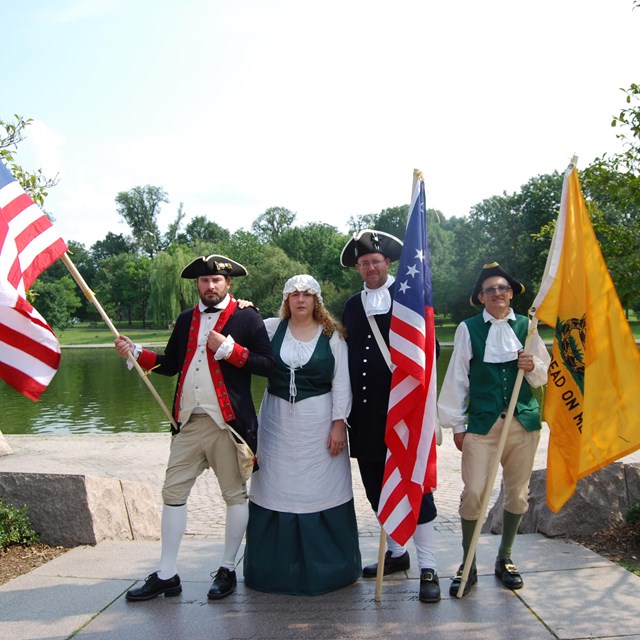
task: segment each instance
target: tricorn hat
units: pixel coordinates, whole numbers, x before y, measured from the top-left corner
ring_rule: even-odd
[[[392,261],[399,259],[402,249],[403,243],[399,239],[392,235],[385,232],[369,229],[365,229],[358,232],[354,233],[352,239],[349,240],[341,252],[340,260],[341,266],[350,267],[355,266],[359,258],[364,255],[372,253],[380,253]]]
[[[485,280],[489,278],[499,276],[505,278],[508,282],[512,289],[514,296],[523,293],[525,289],[524,285],[516,280],[501,268],[497,262],[494,262],[489,264],[485,264],[475,284],[470,301],[471,305],[477,306],[481,304],[481,303],[478,297],[482,290],[482,285]]]
[[[244,266],[222,255],[210,255],[208,256],[202,256],[195,259],[184,268],[181,273],[181,278],[188,279],[195,279],[200,276],[213,275],[220,275],[234,277],[243,276],[247,275],[247,271]]]

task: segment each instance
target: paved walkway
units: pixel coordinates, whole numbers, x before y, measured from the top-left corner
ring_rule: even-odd
[[[108,542],[76,548],[28,574],[0,586],[0,639],[25,640],[69,638],[99,640],[210,638],[231,640],[373,638],[453,638],[459,640],[623,638],[640,640],[640,578],[574,543],[533,534],[518,538],[517,561],[525,580],[525,588],[517,592],[505,591],[492,574],[498,540],[494,535],[481,535],[478,550],[479,583],[470,594],[460,601],[448,595],[449,580],[460,563],[460,537],[457,508],[461,486],[458,453],[446,432],[444,444],[439,448],[439,487],[435,498],[438,508],[436,548],[443,595],[441,603],[426,605],[417,601],[419,579],[413,548],[411,571],[385,579],[380,603],[374,600],[374,581],[361,580],[342,590],[314,598],[279,596],[252,591],[240,580],[236,594],[214,604],[206,600],[212,567],[222,552],[224,510],[213,473],[207,472],[197,482],[190,501],[187,535],[182,545],[179,565],[185,591],[177,598],[159,598],[146,603],[127,603],[123,594],[154,568],[159,556],[160,542]],[[115,434],[111,435],[4,436],[15,452],[0,459],[0,471],[89,474],[148,482],[155,489],[158,503],[169,443],[169,434]],[[379,530],[354,467],[354,490],[364,564],[376,558]],[[535,467],[544,468],[548,431],[544,430]],[[633,461],[640,461],[640,454],[634,454]]]

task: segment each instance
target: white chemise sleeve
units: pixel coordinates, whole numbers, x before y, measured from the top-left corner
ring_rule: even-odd
[[[330,340],[330,346],[335,361],[331,392],[332,396],[332,421],[342,419],[346,421],[351,409],[352,397],[348,366],[347,347],[345,340],[344,341],[336,330]]]
[[[438,400],[438,412],[441,428],[451,428],[454,434],[466,431],[467,417],[466,413],[469,396],[469,384],[470,363],[472,355],[471,341],[466,323],[460,323],[455,331],[453,352],[447,369]]]

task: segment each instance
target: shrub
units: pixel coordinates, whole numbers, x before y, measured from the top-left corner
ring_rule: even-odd
[[[633,525],[640,525],[640,502],[637,502],[630,505],[626,515],[626,522]]]
[[[26,546],[30,546],[38,542],[39,539],[37,534],[31,527],[30,521],[26,513],[28,507],[19,508],[12,505],[5,505],[0,498],[0,549],[4,549],[13,544]]]

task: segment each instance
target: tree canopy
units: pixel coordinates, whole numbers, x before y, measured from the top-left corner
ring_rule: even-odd
[[[100,296],[101,302],[118,320],[138,320],[158,326],[169,326],[181,310],[193,305],[198,298],[193,283],[180,278],[181,269],[197,255],[221,254],[234,258],[248,269],[249,277],[234,279],[232,290],[235,296],[252,300],[265,316],[276,314],[281,304],[283,283],[294,274],[307,272],[320,281],[328,309],[339,318],[345,300],[362,286],[357,270],[340,267],[339,255],[352,232],[371,227],[404,238],[409,205],[403,204],[348,219],[348,234],[325,222],[296,224],[297,214],[282,206],[271,207],[257,215],[249,230],[230,231],[206,216],[196,216],[184,224],[186,216],[181,203],[174,219],[164,231],[158,227],[158,214],[170,198],[161,186],[146,185],[117,193],[115,200],[116,208],[130,233],[108,234],[89,248],[71,240],[67,241],[77,267]],[[467,216],[447,218],[442,211],[427,210],[428,237],[436,312],[457,321],[478,312],[468,304],[471,290],[483,263],[496,261],[526,285],[526,292],[513,302],[517,310],[526,314],[541,279],[560,202],[563,176],[556,171],[532,177],[515,192],[495,195],[476,204]],[[640,290],[637,286],[640,256],[640,87],[633,83],[623,91],[625,105],[611,121],[624,145],[619,154],[603,155],[580,173],[583,191],[602,250],[624,307],[640,311]],[[74,315],[86,320],[97,317],[85,300],[71,296],[65,268],[57,262],[41,276],[32,293],[58,326],[63,326]],[[30,121],[17,116],[11,121],[0,120],[0,155],[34,199],[42,204],[48,189],[56,183],[38,172],[30,173],[15,165],[14,155]]]

